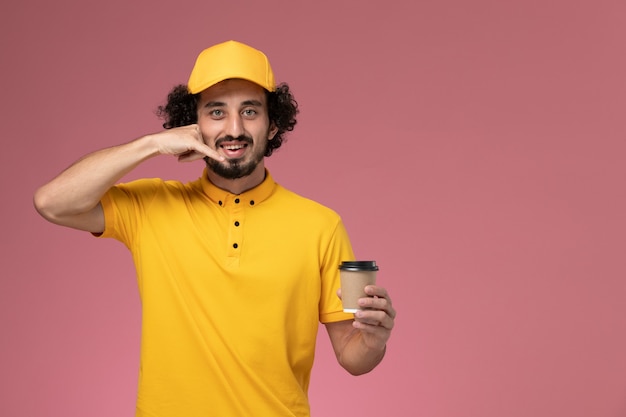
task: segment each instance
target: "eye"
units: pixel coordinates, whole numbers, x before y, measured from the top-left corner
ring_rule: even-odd
[[[247,117],[252,117],[256,115],[257,113],[257,111],[253,109],[246,109],[244,110],[243,110],[242,114]]]
[[[222,110],[218,109],[214,109],[210,111],[210,115],[217,118],[222,117],[224,114]]]

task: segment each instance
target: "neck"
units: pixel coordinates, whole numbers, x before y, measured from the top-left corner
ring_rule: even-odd
[[[257,186],[262,183],[265,178],[265,170],[264,166],[261,162],[250,175],[235,179],[228,179],[220,176],[214,172],[209,168],[207,171],[208,178],[215,186],[236,195],[240,194]]]

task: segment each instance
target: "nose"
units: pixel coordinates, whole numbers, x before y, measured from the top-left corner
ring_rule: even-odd
[[[235,138],[236,138],[244,134],[243,121],[240,114],[237,113],[230,116],[227,122],[226,131],[227,134]]]

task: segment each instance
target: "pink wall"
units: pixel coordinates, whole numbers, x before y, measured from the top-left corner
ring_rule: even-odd
[[[2,264],[0,284],[0,416],[129,416],[133,414],[138,362],[140,311],[131,258],[121,244],[46,224],[31,207],[33,190],[83,154],[160,128],[152,112],[173,84],[185,81],[197,53],[207,45],[233,38],[263,49],[271,58],[279,80],[289,82],[302,106],[300,123],[287,145],[267,162],[275,177],[284,185],[335,208],[344,218],[360,258],[375,258],[381,266],[380,280],[392,293],[399,315],[385,362],[372,374],[354,379],[339,369],[322,332],[311,391],[314,416],[524,417],[626,417],[626,163],[626,54],[626,8],[621,0],[428,1],[228,2],[188,1],[167,2],[114,0],[103,2],[33,0],[2,6],[0,32],[2,111]],[[180,166],[172,159],[151,160],[128,178],[146,175],[188,179],[198,176],[203,164]]]

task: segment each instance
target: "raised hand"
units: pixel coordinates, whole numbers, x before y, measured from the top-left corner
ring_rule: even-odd
[[[165,130],[156,134],[151,135],[159,154],[176,156],[180,162],[189,162],[208,157],[222,162],[225,158],[204,143],[200,129],[196,123],[191,125],[183,126]]]

